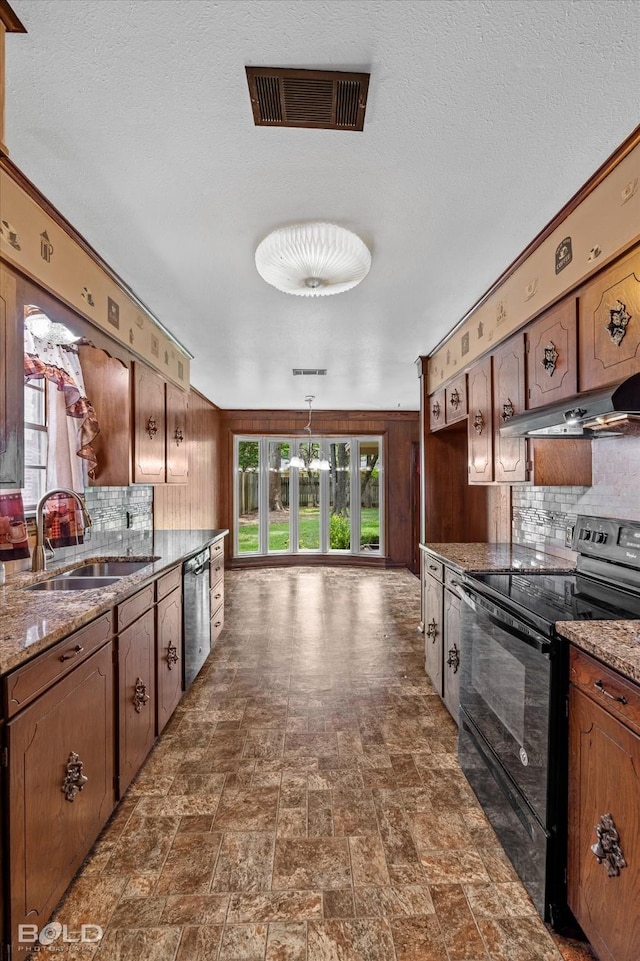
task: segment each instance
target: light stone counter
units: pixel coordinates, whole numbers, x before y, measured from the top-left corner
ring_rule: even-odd
[[[454,567],[460,571],[474,572],[498,572],[528,570],[536,570],[558,572],[567,572],[575,569],[574,563],[561,557],[521,546],[504,543],[493,544],[481,543],[430,543],[420,546],[422,550],[435,556],[446,564]]]
[[[559,635],[567,639],[587,653],[592,655],[635,682],[640,683],[640,619],[629,621],[586,621],[558,622],[555,626]]]
[[[74,562],[57,567],[54,560],[48,570],[35,574],[25,572],[12,575],[0,590],[0,674],[5,674],[112,608],[149,581],[225,536],[229,531],[212,529],[192,531],[157,531],[140,539],[140,549],[131,554],[117,556],[107,550],[90,555],[85,554]],[[113,560],[149,559],[148,565],[114,583],[97,589],[76,591],[25,591],[24,587],[84,564],[106,559]]]

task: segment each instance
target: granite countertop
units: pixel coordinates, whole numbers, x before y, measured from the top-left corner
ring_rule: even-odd
[[[575,569],[575,563],[555,555],[517,545],[506,543],[489,544],[485,543],[431,543],[420,545],[422,549],[436,556],[442,561],[460,571],[479,572],[526,570],[537,570],[555,572],[567,572]]]
[[[567,572],[576,569],[573,563],[560,557],[520,546],[508,544],[462,543],[432,543],[420,545],[421,549],[462,572],[537,570],[553,572]],[[555,626],[558,634],[633,681],[640,683],[640,621],[591,620],[585,621],[557,622]]]
[[[202,550],[229,533],[227,529],[189,531],[157,531],[140,540],[140,549],[124,555],[116,556],[111,548],[83,554],[74,561],[61,566],[55,564],[55,557],[46,571],[37,573],[23,572],[11,576],[0,590],[0,674],[7,673],[119,603],[147,582]],[[76,591],[26,591],[22,588],[78,566],[101,560],[133,560],[138,558],[150,561],[145,567],[101,588]]]
[[[631,680],[640,683],[640,620],[624,621],[587,621],[557,622],[555,626],[558,634]]]

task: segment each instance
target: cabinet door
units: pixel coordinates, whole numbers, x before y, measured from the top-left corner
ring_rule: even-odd
[[[437,693],[442,697],[443,685],[443,585],[433,577],[427,574],[425,578],[424,591],[424,606],[425,628],[424,633],[425,655],[425,671],[429,676]]]
[[[467,412],[466,376],[463,372],[457,379],[445,388],[445,419],[447,424],[453,423],[462,420],[466,417]]]
[[[526,328],[525,335],[527,383],[527,408],[533,408],[557,401],[577,393],[577,299],[571,295]]]
[[[23,319],[18,315],[16,277],[2,264],[0,271],[0,455],[0,488],[22,488],[24,483],[23,448],[23,411],[24,407],[23,390]]]
[[[527,479],[526,457],[527,447],[525,438],[503,437],[498,429],[513,416],[523,411],[525,398],[524,367],[524,336],[520,334],[495,351],[493,357],[493,400],[494,422],[494,480],[503,483],[523,482]]]
[[[570,692],[569,725],[569,818],[568,895],[569,906],[601,959],[612,961],[637,961],[640,941],[640,821],[638,814],[640,791],[640,738],[572,685]],[[600,864],[593,848],[598,845],[596,825],[604,829],[603,848],[609,841],[621,851],[627,866],[610,869],[606,859]],[[610,816],[618,837],[617,846],[606,818]]]
[[[17,925],[27,923],[43,927],[114,807],[113,659],[110,641],[8,723],[9,769],[9,805],[10,923],[12,942],[18,952]]]
[[[93,404],[101,430],[92,442],[98,462],[94,477],[88,479],[89,486],[128,486],[131,482],[132,438],[131,434],[130,371],[127,366],[104,350],[86,345],[78,348],[87,397]]]
[[[441,388],[430,395],[428,400],[429,406],[429,422],[430,430],[433,431],[445,426],[445,389]]]
[[[468,435],[469,483],[485,483],[493,481],[493,430],[492,407],[492,374],[491,357],[472,367],[468,373]]]
[[[458,723],[459,705],[460,631],[461,602],[458,596],[449,590],[444,591],[444,639],[443,662],[443,700],[454,720]]]
[[[157,690],[157,733],[160,734],[176,708],[182,696],[182,668],[183,650],[182,627],[182,589],[178,588],[157,603],[157,659],[156,668]]]
[[[606,270],[583,288],[579,295],[579,345],[580,367],[579,382],[580,390],[587,390],[616,383],[637,372],[640,368],[640,249]]]
[[[165,482],[165,383],[161,377],[143,364],[134,362],[134,441],[133,482],[151,484]]]
[[[188,393],[167,382],[166,389],[166,477],[167,483],[186,483],[188,479],[188,454],[187,429]]]
[[[145,759],[155,739],[155,698],[154,694],[155,650],[154,609],[150,609],[142,617],[120,633],[118,639],[118,677],[119,749],[118,760],[119,794],[123,794]]]

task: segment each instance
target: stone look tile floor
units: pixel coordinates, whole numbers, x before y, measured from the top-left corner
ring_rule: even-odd
[[[557,961],[593,958],[588,948],[552,937],[535,911],[456,762],[456,727],[424,673],[419,618],[419,581],[408,572],[366,572],[333,568],[291,568],[227,573],[225,629],[209,660],[102,834],[55,916],[72,930],[82,923],[100,924],[106,932],[99,947],[68,947],[56,957],[102,961]]]

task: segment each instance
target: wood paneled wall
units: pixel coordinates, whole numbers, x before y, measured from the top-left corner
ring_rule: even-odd
[[[188,417],[189,471],[188,484],[171,484],[154,487],[154,528],[159,529],[185,530],[218,529],[227,526],[223,515],[222,478],[227,469],[227,448],[222,442],[221,410],[192,388],[190,392]]]
[[[416,512],[418,501],[414,488],[417,481],[412,469],[412,452],[419,441],[419,413],[399,411],[314,411],[312,425],[314,434],[355,436],[364,434],[381,435],[383,439],[385,460],[386,558],[388,565],[412,568],[416,554],[418,531]],[[308,411],[254,411],[230,410],[221,412],[223,430],[226,437],[226,459],[228,466],[221,487],[223,502],[220,525],[233,530],[231,475],[233,452],[233,439],[235,434],[251,434],[307,437],[304,428],[308,419]]]

